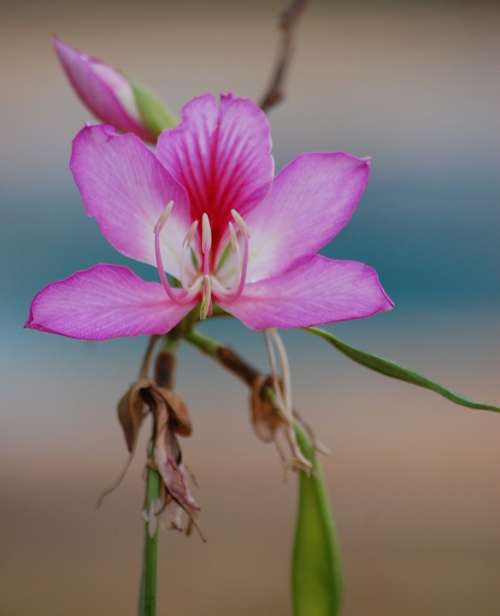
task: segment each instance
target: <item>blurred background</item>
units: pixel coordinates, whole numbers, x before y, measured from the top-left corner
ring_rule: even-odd
[[[51,33],[105,60],[156,90],[175,112],[195,94],[228,90],[258,98],[267,83],[277,44],[276,18],[284,3],[279,0],[257,2],[47,1],[2,2],[0,26],[0,63],[2,78],[1,148],[1,335],[0,616],[48,615],[135,614],[142,539],[142,448],[124,484],[96,513],[95,496],[116,476],[127,454],[115,418],[115,403],[135,376],[146,340],[133,338],[95,345],[21,329],[33,294],[43,285],[97,262],[128,262],[108,245],[85,214],[67,168],[71,138],[89,117],[66,82],[50,47]],[[471,397],[500,404],[500,286],[500,171],[500,11],[495,2],[312,2],[301,24],[286,101],[271,113],[275,158],[279,167],[304,150],[343,150],[374,157],[371,185],[351,223],[325,252],[332,256],[363,260],[376,267],[397,308],[391,313],[333,328],[336,333],[351,343],[398,360]],[[320,341],[300,332],[285,334],[291,356],[296,403],[334,453],[323,461],[342,544],[346,581],[344,616],[493,615],[500,613],[499,455],[500,417],[457,407],[424,391],[371,374],[337,354]],[[248,421],[247,394],[236,381],[190,349],[181,349],[177,387],[189,404],[195,425],[195,436],[185,443],[186,460],[197,475],[206,545],[170,532],[161,535],[160,614],[289,615],[288,575],[296,496],[294,476],[284,483],[276,453],[254,437]],[[262,339],[237,324],[218,322],[202,327],[266,367]],[[153,269],[132,265],[140,274],[155,279]]]

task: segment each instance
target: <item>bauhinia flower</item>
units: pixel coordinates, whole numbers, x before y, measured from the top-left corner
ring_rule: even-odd
[[[132,85],[121,73],[105,63],[74,48],[54,37],[53,42],[54,48],[64,70],[73,88],[83,103],[95,117],[121,131],[134,133],[144,140],[154,142],[156,137],[146,125],[139,110]]]
[[[95,218],[105,238],[123,255],[156,266],[161,283],[145,282],[125,266],[100,264],[47,286],[34,297],[26,327],[76,338],[102,340],[116,337],[166,333],[199,304],[201,318],[209,316],[215,303],[254,330],[301,327],[367,317],[394,306],[382,287],[375,270],[361,262],[331,259],[317,253],[349,222],[369,179],[370,161],[340,152],[305,153],[299,156],[274,177],[269,128],[265,114],[250,100],[226,94],[218,100],[209,94],[191,100],[183,109],[181,125],[162,132],[154,153],[133,134],[118,134],[112,126],[84,127],[74,139],[70,166],[88,214]]]

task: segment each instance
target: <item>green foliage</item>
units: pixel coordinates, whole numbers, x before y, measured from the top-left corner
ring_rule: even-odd
[[[156,137],[165,129],[174,127],[177,123],[177,119],[169,112],[162,102],[154,93],[135,82],[131,82],[131,85],[139,112],[144,125],[150,133]]]
[[[343,354],[358,363],[385,376],[403,381],[432,391],[446,398],[455,404],[474,409],[500,412],[500,407],[490,404],[473,401],[459,395],[447,389],[441,385],[417,373],[402,367],[395,363],[386,359],[376,356],[355,348],[342,341],[329,332],[316,327],[304,328],[308,332],[320,337],[333,346]]]
[[[316,458],[313,446],[300,428],[296,427],[297,438],[303,454],[314,465],[310,475],[300,471],[299,476],[299,498],[292,563],[292,599],[294,616],[338,616],[340,609],[342,594],[342,579],[340,558],[334,525],[326,491],[323,481],[320,466]]]

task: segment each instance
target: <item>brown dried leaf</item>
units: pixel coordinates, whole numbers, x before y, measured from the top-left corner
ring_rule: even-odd
[[[141,394],[141,390],[150,386],[152,381],[141,379],[132,384],[118,403],[117,409],[119,421],[123,431],[128,450],[131,454],[135,449],[140,429],[145,416],[145,403]]]
[[[155,390],[162,398],[166,404],[169,416],[169,423],[170,427],[175,433],[186,437],[192,435],[192,424],[189,417],[187,406],[183,400],[174,392],[165,388],[155,386]]]

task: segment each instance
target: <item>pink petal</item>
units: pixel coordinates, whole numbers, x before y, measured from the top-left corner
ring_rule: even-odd
[[[319,255],[305,259],[295,267],[282,275],[247,285],[241,297],[233,302],[218,302],[221,307],[253,329],[302,327],[367,317],[379,312],[391,309],[393,305],[380,283],[376,271],[365,264],[353,261],[332,260]]]
[[[102,340],[123,336],[162,334],[170,330],[192,309],[193,305],[180,306],[171,302],[166,296],[160,284],[144,281],[126,267],[114,265],[99,264],[86,270],[80,271],[65,279],[51,284],[40,291],[33,299],[25,327],[79,339]]]
[[[163,255],[166,269],[175,276],[180,277],[183,250],[182,241],[190,225],[189,210],[185,191],[162,166],[151,151],[133,134],[119,135],[110,125],[84,127],[74,139],[70,165],[74,178],[79,189],[88,215],[95,218],[104,236],[120,252],[134,259],[155,265],[154,244],[154,226],[168,202],[172,200],[175,204],[171,215],[162,232]]]
[[[303,256],[314,254],[340,232],[350,219],[365,189],[369,174],[369,161],[343,153],[307,153],[301,155],[289,164],[278,174],[267,197],[249,213],[246,222],[250,229],[250,260],[247,279],[252,282],[282,273]]]
[[[128,81],[118,72],[108,65],[64,43],[55,36],[53,40],[54,49],[71,84],[85,106],[99,119],[114,126],[119,130],[126,132],[133,132],[143,139],[149,141],[154,141],[154,137],[143,126],[135,101],[133,91]]]
[[[194,99],[185,105],[182,112],[182,123],[177,127],[163,132],[158,140],[157,154],[162,163],[187,190],[191,205],[192,217],[199,220],[205,211],[209,216],[213,231],[215,251],[230,218],[230,210],[235,209],[244,215],[266,194],[273,175],[273,165],[269,127],[266,116],[257,105],[248,99],[235,97],[231,94],[222,95],[219,106],[213,95],[207,94]]]

